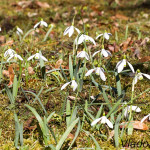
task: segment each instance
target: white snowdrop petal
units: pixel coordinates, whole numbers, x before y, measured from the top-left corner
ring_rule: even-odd
[[[36,29],[40,24],[40,23],[39,21],[36,25],[35,23],[34,29]]]
[[[46,28],[48,25],[45,21],[41,21],[41,25],[45,26]]]
[[[100,71],[99,69],[100,73],[100,76],[103,81],[106,81],[106,78],[104,73],[100,67]]]
[[[48,61],[44,56],[40,55],[41,59],[45,60],[43,61]]]
[[[69,30],[69,37],[71,37],[74,31],[74,27],[72,25]]]
[[[28,61],[34,58],[36,54],[35,54],[31,56],[26,60]]]
[[[108,57],[108,54],[106,50],[104,49],[102,49],[101,53],[104,57]]]
[[[67,27],[64,32],[64,36],[65,35],[69,32],[70,27]]]
[[[149,79],[150,79],[150,75],[142,73],[142,75],[143,75]]]
[[[134,84],[136,84],[138,80],[138,76],[136,75],[133,80]]]
[[[85,75],[85,76],[89,76],[95,69],[92,69],[88,70],[88,71]]]
[[[133,66],[127,61],[128,64],[133,73],[135,73]]]
[[[106,38],[108,40],[109,39],[109,35],[106,33],[104,33],[105,40]]]
[[[23,61],[22,57],[20,55],[16,55],[18,59],[19,58],[22,62]]]
[[[93,57],[98,53],[102,50],[100,50],[95,52],[94,53],[92,56]]]
[[[74,27],[75,29],[78,33],[79,35],[81,33],[79,29]]]
[[[7,60],[7,62],[15,56],[13,55],[11,55]]]
[[[77,84],[75,80],[72,80],[71,88],[72,87],[73,87],[73,91],[75,91],[78,85]]]
[[[149,116],[150,118],[150,114],[146,115],[141,121],[142,124]]]
[[[113,124],[107,119],[106,118],[106,122],[109,127],[113,129]]]
[[[23,31],[18,27],[17,26],[17,31],[22,34],[23,34]]]
[[[102,116],[101,119],[101,123],[104,124],[106,123],[107,118],[104,116]]]
[[[61,88],[62,91],[65,87],[66,89],[66,85],[67,86],[72,82],[68,82],[64,84]]]
[[[93,126],[98,123],[101,119],[102,118],[97,118],[99,119],[95,119],[91,124],[91,126]]]
[[[127,118],[128,114],[128,108],[126,106],[124,113],[125,118]]]
[[[123,70],[124,66],[124,61],[123,60],[119,63],[121,64],[118,64],[117,71],[118,69],[118,73],[119,73]]]
[[[141,112],[141,109],[139,107],[135,106],[129,106],[133,108],[131,109],[136,112]]]
[[[104,34],[100,34],[95,38],[97,39]]]

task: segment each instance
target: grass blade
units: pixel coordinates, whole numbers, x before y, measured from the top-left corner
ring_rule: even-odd
[[[79,118],[76,119],[76,120],[72,122],[65,132],[62,136],[59,142],[56,147],[56,150],[60,150],[65,140],[69,134],[78,122],[79,120]]]

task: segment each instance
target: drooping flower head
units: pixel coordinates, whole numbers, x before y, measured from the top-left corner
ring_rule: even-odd
[[[98,67],[93,69],[88,70],[88,71],[85,75],[85,76],[89,76],[91,73],[95,71],[95,74],[100,76],[100,78],[104,81],[106,81],[106,78],[104,73],[104,69],[102,67]]]
[[[6,58],[7,56],[11,57],[9,56],[13,55],[17,53],[12,49],[9,48],[6,52],[5,50],[4,57]]]
[[[133,73],[135,73],[133,66],[126,60],[126,56],[124,54],[124,59],[120,61],[117,63],[116,68],[118,73],[123,72],[121,71],[125,68],[123,67],[126,67],[126,62],[128,64]]]
[[[141,73],[139,69],[136,71],[136,74],[133,80],[134,84],[136,84],[138,80],[142,80],[143,79],[143,75],[144,76],[150,80],[150,75],[142,73]]]
[[[35,23],[34,29],[35,29],[40,26],[41,28],[43,26],[48,27],[48,25],[45,21],[44,22],[42,18],[41,21],[36,24]]]
[[[106,124],[105,123],[111,128],[113,128],[113,124],[108,120],[106,116],[103,116],[99,118],[94,120],[91,124],[91,126],[93,126],[99,122],[100,120],[102,124]]]
[[[79,58],[86,58],[88,61],[90,59],[88,54],[85,50],[84,48],[83,51],[79,52],[76,57]]]
[[[27,61],[28,61],[34,58],[39,60],[40,58],[45,61],[48,61],[44,56],[39,53],[37,53],[33,55],[28,58]]]
[[[65,83],[61,88],[61,90],[65,89],[71,82],[71,87],[73,90],[74,91],[75,91],[78,85],[76,81],[75,82],[75,78],[73,78],[72,81]]]
[[[84,42],[90,41],[91,42],[95,45],[96,45],[96,43],[93,38],[87,35],[83,34],[79,34],[75,40],[75,44],[78,45]]]
[[[10,57],[6,60],[8,61],[13,58],[16,60],[18,59],[22,61],[23,61],[22,57],[19,55],[15,53],[15,54],[10,55]]]
[[[100,34],[95,38],[97,39],[102,36],[106,39],[109,40],[110,35],[113,35],[111,33],[107,33],[105,30],[105,33],[101,34]]]
[[[17,25],[16,29],[17,29],[16,33],[19,35],[21,35],[22,34],[23,36],[23,33],[22,29],[20,29]]]

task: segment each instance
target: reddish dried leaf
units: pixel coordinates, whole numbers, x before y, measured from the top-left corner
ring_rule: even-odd
[[[132,124],[133,122],[133,127],[134,129],[143,130],[148,130],[148,126],[146,124],[142,123],[139,121],[133,121]],[[128,122],[123,122],[122,124],[121,122],[120,128],[123,128],[125,123],[125,129],[127,126]]]
[[[114,16],[118,19],[124,20],[128,20],[129,18],[128,17],[121,14],[117,14]]]
[[[10,40],[5,43],[0,46],[10,46],[15,42],[12,40]]]
[[[122,48],[123,52],[126,52],[129,45],[131,41],[131,37],[128,37],[127,40],[120,44],[120,45]]]
[[[2,71],[3,76],[9,77],[9,71],[5,70]]]
[[[50,8],[50,5],[48,3],[44,2],[36,1],[36,4],[41,8]]]
[[[72,139],[74,139],[74,135],[70,133],[69,132],[68,139],[74,140]]]
[[[64,60],[60,59],[56,62],[55,67],[57,70],[63,62],[63,61]]]
[[[31,75],[35,74],[35,73],[32,67],[28,67],[28,71],[29,75]]]
[[[140,62],[143,62],[141,63],[146,62],[150,61],[150,56],[144,56],[146,57],[142,57],[140,60]]]
[[[141,43],[141,44],[139,45],[144,46],[147,44],[147,41],[148,43],[150,39],[147,37],[145,37]]]
[[[13,66],[11,64],[8,68],[9,73],[9,77],[10,81],[8,85],[9,85],[9,86],[13,84],[14,76],[15,74],[14,73]]]
[[[6,42],[6,40],[5,36],[0,36],[0,44],[2,44]]]

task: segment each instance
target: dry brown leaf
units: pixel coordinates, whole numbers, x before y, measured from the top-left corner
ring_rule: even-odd
[[[83,23],[87,23],[89,20],[89,18],[84,18],[84,19],[79,21],[78,23],[81,25],[83,25]]]
[[[64,62],[62,61],[64,60],[60,59],[56,62],[55,67],[56,69],[60,68],[60,65]]]
[[[8,68],[9,76],[10,81],[8,85],[9,85],[9,86],[13,84],[14,78],[15,72],[14,74],[13,66],[11,64]]]
[[[129,18],[128,17],[121,14],[117,14],[114,16],[118,19],[124,20],[128,20]]]
[[[46,8],[50,8],[50,5],[48,3],[44,2],[36,1],[35,3],[41,8],[45,8],[46,10]]]
[[[10,46],[14,43],[14,40],[10,40],[5,43],[0,46],[7,46],[5,45]]]
[[[16,4],[19,6],[23,8],[26,8],[30,6],[32,2],[33,1],[20,1]]]
[[[35,74],[35,73],[32,67],[28,67],[28,71],[29,75],[31,75]]]
[[[133,125],[134,130],[135,129],[142,130],[148,130],[148,126],[146,124],[142,123],[139,121],[134,121],[130,123],[134,124]],[[129,122],[123,122],[122,124],[121,122],[120,128],[123,128],[124,126],[125,123],[125,129],[126,127],[128,123]]]
[[[5,36],[0,36],[0,44],[2,44],[6,42],[6,40]]]
[[[131,37],[128,37],[127,40],[120,44],[120,45],[122,48],[123,52],[126,52],[128,47],[132,41],[131,42]]]
[[[150,61],[150,56],[144,56],[146,57],[142,57],[139,62],[143,62],[141,63],[146,62]]]
[[[67,138],[73,140],[74,139],[74,135],[70,133],[69,134]]]
[[[119,47],[118,44],[117,46],[115,42],[113,45],[108,45],[108,49],[112,52],[118,52],[119,51]]]
[[[9,77],[9,71],[5,70],[2,71],[3,76]]]

